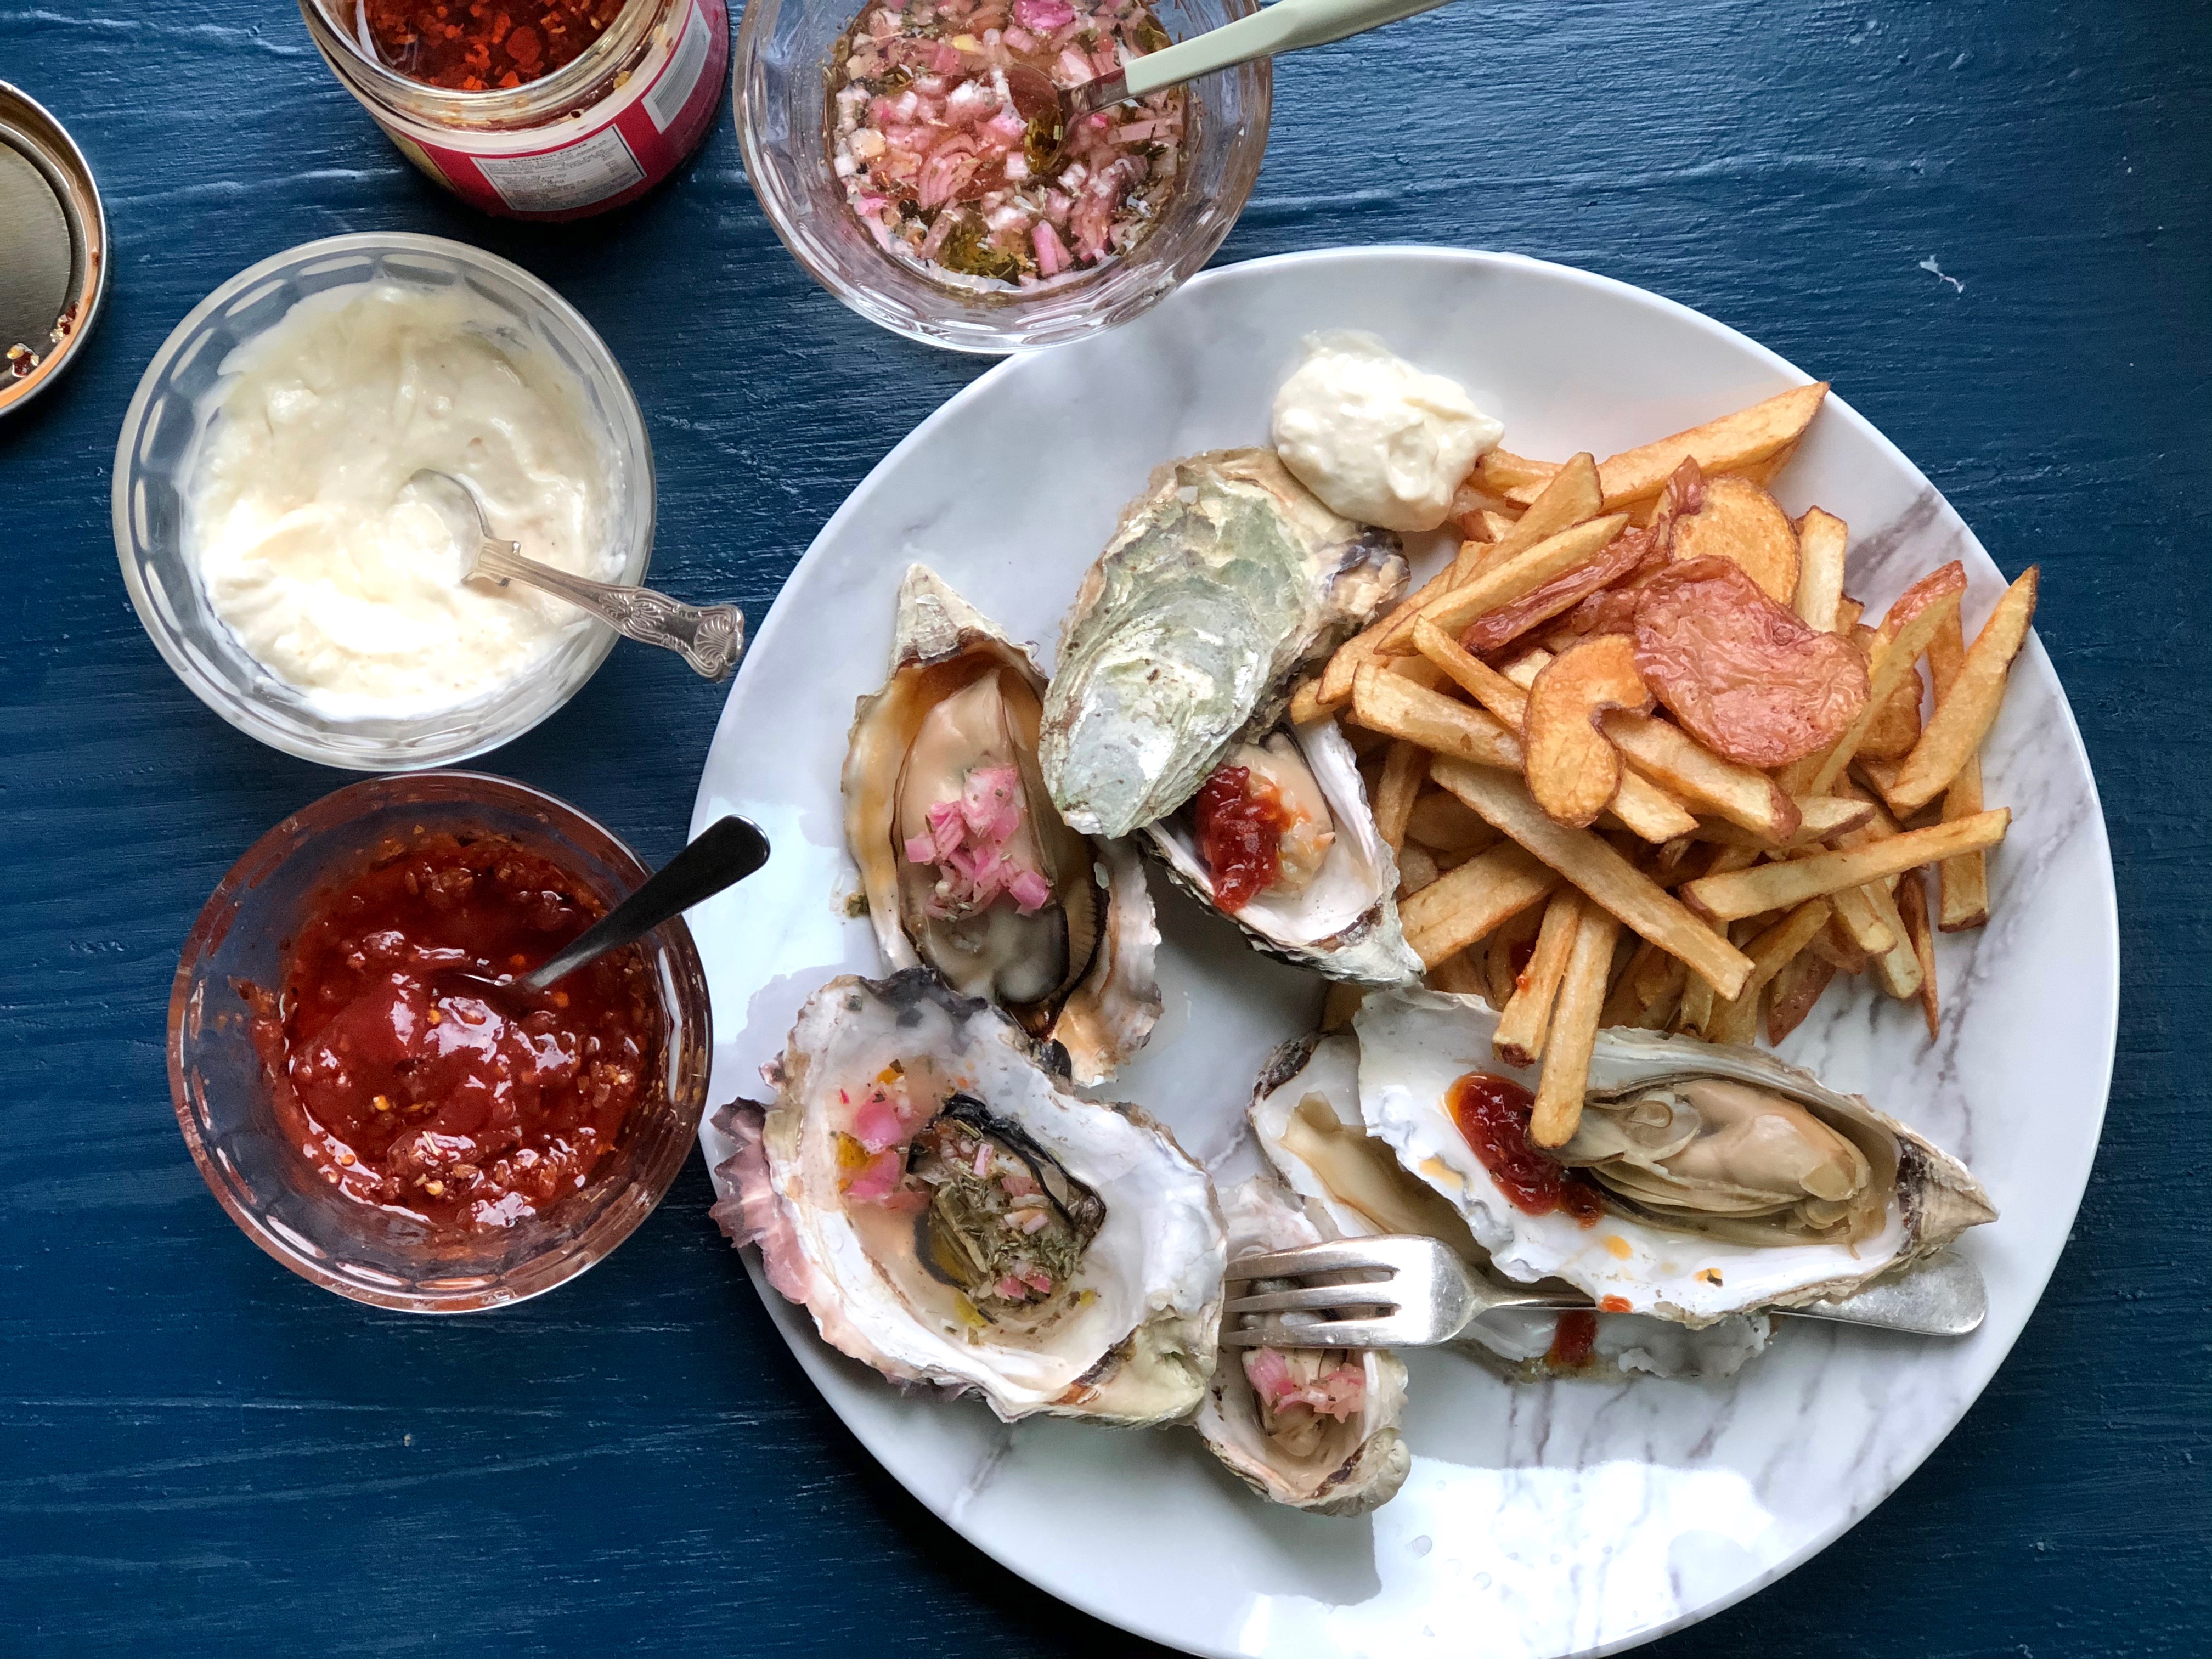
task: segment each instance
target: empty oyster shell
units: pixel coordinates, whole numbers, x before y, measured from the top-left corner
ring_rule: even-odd
[[[1141,1047],[1161,1011],[1154,965],[1158,933],[1140,860],[1126,843],[1094,842],[1066,827],[1046,794],[1037,765],[1037,732],[1045,682],[1032,661],[924,565],[909,566],[899,592],[891,672],[883,690],[859,702],[842,774],[846,832],[885,964],[895,971],[927,962],[960,993],[1000,1002],[1035,1036],[1061,1042],[1077,1082],[1101,1083]],[[1024,872],[1042,888],[1022,886]]]
[[[1480,1268],[1490,1260],[1455,1206],[1404,1167],[1389,1145],[1369,1131],[1361,1114],[1362,1050],[1356,1035],[1342,1033],[1285,1043],[1262,1068],[1249,1115],[1255,1134],[1266,1157],[1327,1237],[1356,1237],[1380,1233],[1411,1233],[1439,1238]],[[1763,1313],[1733,1316],[1697,1330],[1638,1313],[1600,1313],[1583,1356],[1558,1342],[1562,1316],[1544,1310],[1502,1310],[1473,1324],[1453,1346],[1481,1357],[1522,1381],[1559,1375],[1726,1378],[1765,1348],[1771,1323]]]
[[[1168,816],[1199,790],[1240,735],[1268,733],[1279,722],[1295,681],[1403,592],[1408,569],[1395,534],[1337,517],[1294,479],[1270,449],[1212,452],[1168,464],[1155,473],[1148,493],[1126,508],[1115,533],[1081,586],[1066,623],[1044,710],[1039,756],[1046,784],[1067,823],[1087,833],[1116,837]]]
[[[1006,1421],[1041,1412],[1133,1425],[1176,1420],[1193,1411],[1215,1368],[1225,1241],[1209,1180],[1163,1127],[1133,1109],[1091,1103],[1064,1090],[1017,1024],[992,1004],[957,995],[924,967],[878,981],[842,975],[809,999],[769,1079],[778,1093],[769,1106],[737,1102],[720,1120],[740,1149],[719,1170],[733,1191],[714,1212],[736,1243],[759,1243],[771,1285],[810,1311],[825,1340],[896,1381],[978,1393]]]
[[[1410,1471],[1411,1455],[1398,1430],[1407,1382],[1404,1364],[1387,1351],[1224,1349],[1193,1424],[1217,1457],[1260,1494],[1285,1505],[1332,1516],[1357,1516],[1395,1497]],[[1282,1249],[1322,1242],[1324,1236],[1273,1176],[1261,1174],[1220,1194],[1231,1258],[1254,1252]],[[1316,1316],[1291,1314],[1288,1322]]]
[[[1562,1160],[1583,1167],[1604,1196],[1604,1214],[1588,1226],[1564,1210],[1532,1216],[1504,1193],[1453,1121],[1446,1099],[1454,1082],[1469,1073],[1487,1073],[1533,1085],[1534,1074],[1500,1065],[1491,1048],[1497,1016],[1478,1000],[1431,992],[1391,992],[1368,996],[1358,1015],[1360,1111],[1370,1131],[1392,1146],[1401,1165],[1452,1204],[1501,1273],[1521,1281],[1559,1278],[1596,1299],[1698,1327],[1733,1313],[1844,1296],[1936,1254],[1967,1228],[1996,1218],[1989,1197],[1963,1165],[1895,1120],[1762,1051],[1618,1029],[1600,1032],[1591,1061],[1585,1120]]]

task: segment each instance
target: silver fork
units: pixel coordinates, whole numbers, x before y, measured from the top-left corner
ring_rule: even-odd
[[[1243,1256],[1230,1262],[1225,1277],[1233,1283],[1355,1273],[1381,1275],[1366,1280],[1265,1291],[1231,1299],[1225,1305],[1226,1315],[1301,1313],[1340,1316],[1292,1323],[1273,1317],[1247,1328],[1224,1330],[1226,1346],[1365,1348],[1435,1346],[1455,1340],[1474,1321],[1503,1309],[1589,1309],[1594,1304],[1578,1291],[1502,1287],[1472,1270],[1452,1248],[1426,1237],[1384,1235]],[[1844,1299],[1825,1300],[1773,1313],[1927,1335],[1963,1335],[1979,1327],[1986,1314],[1986,1292],[1978,1272],[1962,1257],[1947,1251],[1916,1269]]]

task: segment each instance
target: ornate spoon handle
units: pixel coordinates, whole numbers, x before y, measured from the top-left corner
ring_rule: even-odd
[[[732,670],[744,647],[744,622],[740,610],[730,605],[696,606],[678,602],[653,589],[603,583],[582,578],[521,556],[515,543],[485,538],[480,543],[471,573],[505,583],[512,580],[549,592],[592,613],[631,640],[676,651],[701,675],[713,681],[726,678]]]

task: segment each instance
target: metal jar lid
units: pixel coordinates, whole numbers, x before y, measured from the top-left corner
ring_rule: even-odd
[[[0,240],[0,416],[24,404],[64,371],[92,328],[105,290],[109,261],[106,222],[98,190],[84,156],[58,122],[40,105],[12,85],[0,81],[0,224],[7,228]]]

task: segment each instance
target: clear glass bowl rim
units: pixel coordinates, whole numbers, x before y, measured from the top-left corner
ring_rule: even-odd
[[[492,1295],[442,1297],[433,1294],[383,1291],[333,1273],[291,1248],[246,1206],[217,1166],[191,1103],[185,1073],[185,1034],[197,966],[222,939],[237,917],[237,897],[276,869],[303,830],[312,835],[342,828],[404,792],[428,785],[457,804],[479,799],[519,811],[544,814],[562,836],[594,837],[634,890],[653,872],[624,841],[580,810],[547,792],[496,775],[456,769],[366,777],[326,794],[270,826],[228,870],[200,910],[181,948],[169,1000],[165,1046],[173,1107],[195,1166],[225,1213],[263,1251],[309,1282],[353,1301],[399,1311],[447,1316],[507,1307],[543,1294],[593,1267],[629,1238],[665,1197],[696,1144],[696,1127],[705,1109],[713,1045],[711,1005],[702,959],[685,920],[679,915],[653,931],[676,959],[676,999],[669,1012],[682,1055],[696,1058],[684,1078],[685,1098],[669,1098],[664,1105],[675,1127],[655,1165],[635,1172],[626,1184],[647,1194],[646,1203],[602,1211],[580,1231],[514,1271],[519,1282]]]
[[[511,727],[489,723],[474,742],[374,764],[355,754],[338,755],[279,727],[254,723],[252,699],[239,698],[211,680],[179,645],[147,594],[132,553],[129,492],[132,453],[141,441],[154,393],[173,360],[209,318],[256,285],[312,259],[355,253],[414,252],[432,254],[495,271],[575,333],[614,396],[610,411],[642,459],[639,507],[646,562],[630,580],[642,580],[649,566],[657,529],[657,483],[650,440],[635,392],[610,347],[579,310],[540,277],[499,255],[452,239],[410,232],[355,232],[297,244],[258,261],[218,285],[175,325],[148,363],[136,386],[118,434],[111,486],[111,520],[118,560],[135,613],[165,662],[194,696],[229,725],[283,753],[338,769],[392,774],[453,766],[518,738],[556,713],[595,675],[619,638],[611,628],[599,628],[576,661],[574,684],[526,723]]]

